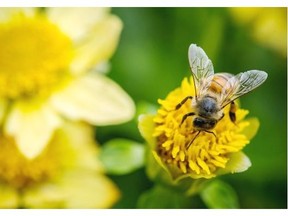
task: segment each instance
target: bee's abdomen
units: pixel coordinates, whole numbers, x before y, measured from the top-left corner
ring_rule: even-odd
[[[213,92],[213,93],[220,94],[222,90],[222,89],[225,85],[230,77],[232,77],[232,75],[227,73],[217,73],[219,74],[215,74],[210,85],[209,90]]]

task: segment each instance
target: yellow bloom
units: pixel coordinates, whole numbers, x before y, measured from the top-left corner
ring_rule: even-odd
[[[122,26],[121,21],[115,16],[110,14],[108,8],[49,8],[45,9],[35,8],[0,8],[0,27],[0,121],[7,136],[14,137],[18,148],[25,156],[32,159],[38,156],[50,140],[54,132],[62,123],[62,117],[74,120],[83,120],[94,125],[104,125],[121,123],[131,119],[134,114],[134,105],[131,98],[115,83],[98,72],[107,69],[107,61],[112,55],[117,45]]]
[[[186,77],[182,82],[181,86],[170,93],[165,100],[159,100],[161,106],[156,115],[142,115],[139,119],[139,128],[142,135],[148,142],[154,158],[157,162],[175,181],[186,177],[190,177],[195,179],[200,178],[211,178],[221,174],[240,172],[244,171],[250,167],[251,163],[249,159],[241,150],[249,143],[251,138],[256,134],[259,124],[257,119],[244,120],[249,111],[238,108],[236,112],[236,124],[232,123],[229,117],[229,106],[224,109],[224,117],[217,124],[213,131],[215,135],[202,131],[196,138],[191,118],[189,118],[180,126],[183,115],[192,111],[189,103],[185,103],[180,109],[175,110],[176,105],[184,98],[188,95],[195,95],[192,76],[189,82]],[[189,148],[186,147],[191,144]],[[191,143],[194,138],[195,140]]]
[[[285,57],[287,54],[287,8],[283,7],[284,8],[230,8],[230,11],[233,17],[239,24],[244,25],[251,27],[251,34],[254,39],[258,42],[276,51]]]
[[[1,195],[0,200],[0,207],[5,208],[106,208],[110,207],[119,199],[119,191],[111,181],[103,175],[103,168],[97,158],[99,150],[93,138],[93,129],[86,124],[82,123],[64,123],[63,127],[55,132],[55,134],[43,152],[32,160],[23,156],[17,149],[15,139],[1,133],[0,138],[0,191]]]

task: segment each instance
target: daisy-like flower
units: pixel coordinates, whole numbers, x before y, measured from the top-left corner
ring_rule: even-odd
[[[205,132],[200,132],[188,149],[187,146],[194,138],[196,134],[193,128],[192,119],[188,119],[180,126],[183,115],[191,112],[191,108],[190,103],[184,104],[181,109],[175,110],[176,105],[184,98],[188,95],[194,95],[194,90],[193,79],[184,78],[180,87],[171,92],[165,100],[159,100],[161,106],[156,115],[143,115],[139,117],[139,128],[142,135],[148,143],[154,157],[161,167],[169,173],[174,180],[180,179],[184,177],[199,178],[211,178],[221,174],[240,172],[244,171],[250,167],[251,163],[249,159],[241,150],[249,143],[251,138],[255,135],[259,126],[258,120],[254,118],[246,119],[245,118],[249,111],[238,108],[236,112],[236,124],[232,123],[229,117],[229,107],[224,108],[224,117],[217,124],[213,131],[215,135]]]
[[[121,21],[115,16],[110,14],[107,8],[1,8],[0,15],[0,119],[5,135],[13,137],[18,148],[26,157],[32,159],[38,156],[49,142],[55,130],[62,124],[63,118],[74,120],[82,120],[94,125],[105,125],[122,123],[131,119],[134,114],[134,103],[121,87],[100,73],[107,66],[107,62],[115,50],[122,27]]]
[[[59,130],[58,128],[43,152],[33,159],[26,158],[17,148],[17,144],[14,138],[6,135],[1,132],[0,137],[0,193],[1,191],[0,204],[0,208],[99,208],[110,208],[118,199],[120,194],[117,188],[112,181],[105,177],[102,165],[98,159],[99,148],[94,140],[93,127],[85,123],[73,122],[65,122]]]
[[[241,172],[246,170],[250,167],[251,163],[249,159],[242,151],[256,133],[260,124],[256,118],[246,119],[248,111],[240,108],[236,103],[232,106],[233,112],[230,110],[230,106],[224,106],[223,115],[213,102],[204,105],[203,95],[197,93],[198,101],[192,103],[186,102],[188,98],[196,97],[193,79],[191,76],[190,80],[184,79],[180,87],[169,93],[166,99],[158,101],[161,106],[156,115],[142,115],[139,119],[139,128],[142,135],[149,144],[154,160],[152,167],[147,169],[151,176],[157,178],[161,172],[160,166],[176,181],[186,177],[190,177],[194,179],[203,178],[209,179],[221,174]],[[267,77],[266,72],[254,71],[250,71],[233,78],[235,86],[231,80],[226,82],[230,85],[222,86],[225,92],[219,88],[221,85],[221,77],[228,80],[224,74],[216,76],[214,85],[205,82],[205,78],[210,81],[214,74],[213,67],[211,62],[202,49],[192,44],[189,49],[189,58],[191,68],[197,82],[198,91],[202,91],[207,93],[206,98],[214,98],[216,103],[216,95],[219,90],[222,94],[233,91],[239,95],[246,93],[263,83]],[[223,103],[231,102],[233,95],[228,98],[224,97]],[[201,100],[203,106],[201,112],[198,103]],[[215,112],[212,118],[212,106]],[[159,166],[155,169],[155,160]],[[202,100],[198,98],[202,96]],[[208,118],[211,113],[210,119]]]

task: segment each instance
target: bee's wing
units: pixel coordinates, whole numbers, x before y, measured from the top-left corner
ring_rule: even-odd
[[[214,73],[213,65],[211,61],[206,54],[202,48],[192,43],[189,47],[188,54],[191,71],[193,76],[195,91],[196,96],[198,96],[198,97],[206,92],[209,87],[211,81],[212,81]]]
[[[267,79],[268,75],[266,72],[257,70],[251,70],[246,72],[245,72],[237,74],[237,75],[230,78],[222,89],[221,97],[220,99],[221,107],[223,108],[231,102],[233,101],[239,97],[251,91],[259,86]]]

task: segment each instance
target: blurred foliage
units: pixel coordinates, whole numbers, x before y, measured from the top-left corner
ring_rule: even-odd
[[[143,193],[140,197],[138,201],[137,206],[139,208],[147,209],[146,208],[150,209],[155,208],[169,209],[176,208],[187,208],[191,207],[191,202],[192,204],[194,200],[191,197],[183,196],[183,194],[160,185],[156,185],[151,189]]]
[[[189,44],[195,43],[203,48],[214,64],[214,72],[229,72],[234,74],[251,69],[265,70],[269,75],[268,80],[260,87],[251,93],[241,98],[241,106],[250,111],[249,116],[260,118],[260,129],[257,135],[244,150],[252,162],[252,167],[247,171],[243,173],[224,176],[220,178],[233,187],[238,197],[240,208],[287,208],[287,123],[287,57],[282,55],[258,42],[250,34],[254,25],[240,25],[232,18],[231,11],[227,8],[113,8],[112,12],[120,17],[124,23],[124,27],[118,49],[112,60],[112,70],[108,75],[122,86],[132,97],[136,104],[142,104],[137,113],[145,111],[143,102],[157,106],[157,98],[165,98],[170,91],[179,86],[183,77],[190,75],[187,53]],[[173,197],[178,197],[174,192],[164,191],[160,188],[156,188],[148,179],[143,168],[128,174],[120,176],[110,175],[122,192],[122,199],[113,207],[118,208],[129,208],[144,207],[142,203],[147,203],[147,196],[154,196],[156,189],[165,195],[169,194]],[[137,128],[137,115],[134,120],[121,126],[97,127],[97,138],[102,144],[116,137],[131,139],[139,142],[143,142]],[[194,203],[189,205],[185,202],[180,208],[201,208],[206,207],[197,195]],[[284,22],[287,26],[287,13]],[[139,196],[141,199],[138,203]]]
[[[112,139],[103,145],[100,154],[100,159],[105,167],[105,169],[108,173],[117,175],[121,175],[129,173],[144,166],[144,155],[145,147],[138,143],[129,140],[123,139]]]
[[[201,191],[200,195],[207,206],[207,207],[212,208],[217,208],[217,209],[221,208],[228,209],[228,208],[232,209],[239,208],[238,200],[237,195],[232,187],[224,182],[222,181],[216,180],[214,181],[213,181]]]

